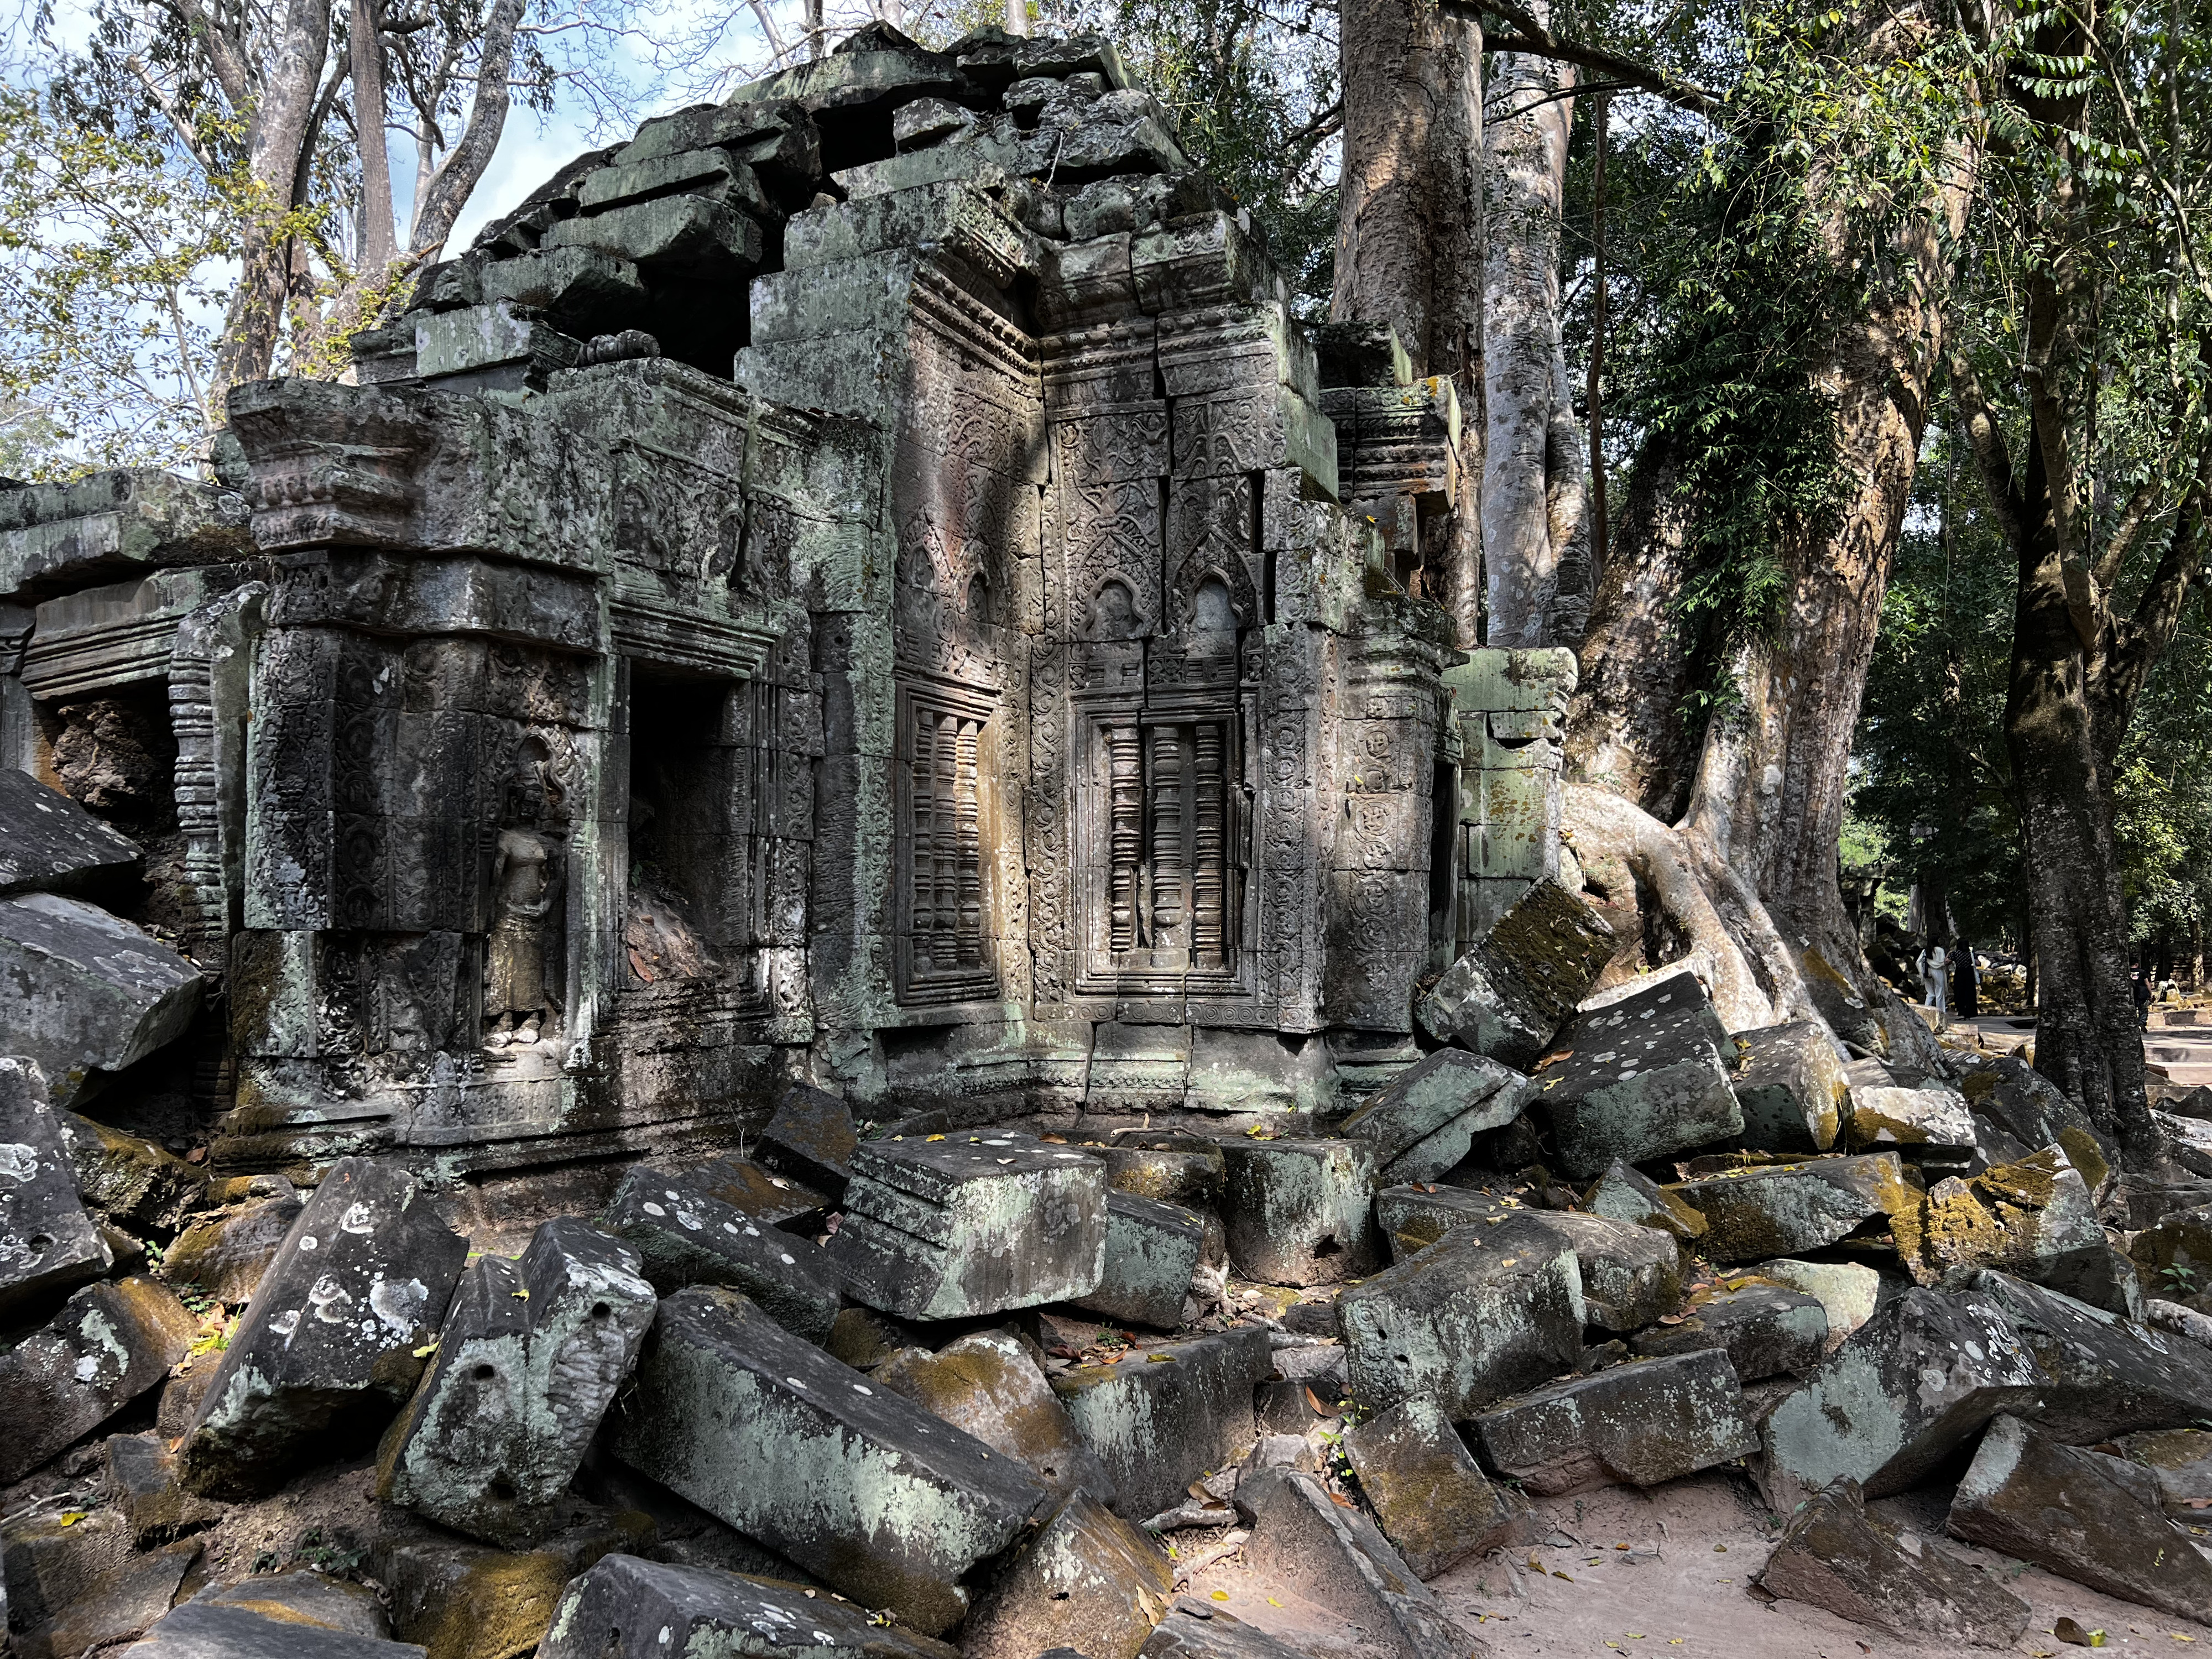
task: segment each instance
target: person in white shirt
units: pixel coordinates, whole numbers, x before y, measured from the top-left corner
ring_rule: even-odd
[[[1948,956],[1943,945],[1939,942],[1933,942],[1921,953],[1917,964],[1923,983],[1924,1004],[1937,1012],[1939,1025],[1948,1018]]]

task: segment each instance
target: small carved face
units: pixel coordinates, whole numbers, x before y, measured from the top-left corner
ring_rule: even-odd
[[[1194,632],[1233,634],[1238,627],[1238,620],[1229,589],[1218,577],[1210,577],[1197,588],[1192,602],[1191,627]]]
[[[1121,581],[1110,580],[1102,586],[1093,601],[1086,632],[1093,640],[1118,640],[1138,636],[1141,625],[1130,590]]]

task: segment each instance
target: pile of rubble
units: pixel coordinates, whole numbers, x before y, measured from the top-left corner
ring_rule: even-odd
[[[1806,1023],[1730,1035],[1693,972],[1663,973],[1594,997],[1604,926],[1571,894],[1540,887],[1431,993],[1421,1012],[1440,1046],[1335,1124],[1220,1135],[1150,1125],[1089,1136],[919,1118],[856,1127],[840,1098],[802,1085],[788,1092],[751,1157],[630,1170],[602,1213],[546,1220],[516,1257],[471,1249],[428,1187],[394,1161],[343,1158],[307,1193],[279,1178],[218,1179],[57,1107],[35,1060],[0,1059],[0,1304],[21,1333],[8,1351],[5,1580],[19,1651],[71,1656],[137,1637],[138,1655],[587,1658],[850,1648],[875,1656],[1264,1656],[1298,1650],[1179,1589],[1220,1562],[1356,1626],[1362,1652],[1437,1659],[1483,1649],[1430,1583],[1461,1563],[1534,1540],[1532,1499],[1740,1469],[1785,1522],[1762,1586],[1881,1631],[2008,1647],[2030,1610],[2004,1583],[1867,1504],[1932,1483],[1955,1536],[2179,1617],[2212,1620],[2212,1564],[2188,1520],[2212,1492],[2212,1364],[2185,1300],[2212,1249],[2212,1206],[2174,1207],[2135,1231],[2107,1224],[2196,1193],[2130,1188],[2064,1098],[2009,1060],[1898,1079]],[[323,1515],[332,1469],[360,1475],[357,1504]],[[289,1516],[293,1548],[240,1555]]]

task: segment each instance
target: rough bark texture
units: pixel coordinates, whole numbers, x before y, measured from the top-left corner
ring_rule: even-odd
[[[349,34],[349,64],[362,185],[358,264],[362,275],[371,283],[381,278],[397,252],[392,218],[391,182],[385,125],[386,101],[381,48],[377,32],[375,0],[350,0]]]

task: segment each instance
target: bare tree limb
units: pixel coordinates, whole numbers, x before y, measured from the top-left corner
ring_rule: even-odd
[[[1515,32],[1508,33],[1485,27],[1485,51],[1518,52],[1565,62],[1606,74],[1622,84],[1621,89],[1634,88],[1649,92],[1679,107],[1709,118],[1717,114],[1723,100],[1721,94],[1669,72],[1609,52],[1561,39],[1528,11],[1509,0],[1441,0],[1444,11],[1480,21],[1486,15],[1502,16]]]

